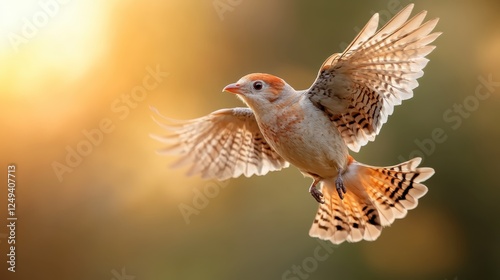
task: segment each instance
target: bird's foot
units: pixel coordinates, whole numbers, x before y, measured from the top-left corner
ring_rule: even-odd
[[[319,191],[316,187],[317,182],[315,180],[311,185],[309,189],[310,194],[314,197],[317,202],[322,204],[324,203],[323,196],[323,195],[320,190]]]
[[[346,193],[346,189],[341,175],[341,171],[339,169],[339,173],[335,181],[336,189],[341,200],[344,198],[344,194]]]

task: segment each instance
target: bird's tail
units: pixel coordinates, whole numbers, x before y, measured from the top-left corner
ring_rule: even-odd
[[[340,199],[336,189],[335,180],[323,181],[322,190],[325,203],[320,205],[312,226],[309,232],[310,236],[330,241],[336,245],[345,241],[352,242],[363,240],[373,241],[380,235],[382,227],[391,225],[397,219],[405,217],[407,211],[416,207],[419,198],[426,194],[428,188],[421,183],[432,176],[434,172],[433,168],[419,167],[422,158],[416,158],[394,166],[384,167],[374,167],[355,162],[352,158],[342,178],[347,191],[342,200]]]

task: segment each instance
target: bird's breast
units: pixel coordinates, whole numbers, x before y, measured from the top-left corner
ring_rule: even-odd
[[[344,166],[348,154],[347,147],[340,134],[325,114],[317,109],[301,103],[296,103],[277,112],[271,117],[263,118],[259,124],[263,135],[276,152],[292,164],[298,167],[301,171],[326,176],[335,176],[338,167]]]

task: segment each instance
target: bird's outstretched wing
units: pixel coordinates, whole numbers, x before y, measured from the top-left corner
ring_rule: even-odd
[[[414,4],[410,4],[396,15],[377,32],[379,15],[375,14],[342,54],[335,53],[325,61],[320,69],[317,79],[306,92],[313,104],[326,112],[341,134],[349,148],[356,152],[369,141],[373,141],[383,124],[387,121],[387,117],[393,113],[394,106],[413,96],[413,89],[418,86],[417,79],[424,75],[422,70],[429,60],[425,58],[435,47],[428,44],[434,41],[441,33],[431,33],[438,22],[438,18],[422,23],[426,15],[425,10],[408,20]]]
[[[262,135],[252,111],[248,108],[241,108],[221,109],[201,118],[184,121],[170,119],[160,115],[156,109],[151,108],[161,119],[154,118],[157,123],[170,132],[167,136],[150,135],[154,138],[168,145],[165,149],[157,151],[162,154],[177,154],[182,156],[180,160],[174,163],[174,167],[190,165],[188,175],[200,174],[202,178],[224,180],[244,175],[248,177],[254,175],[263,175],[271,171],[279,170],[290,165],[271,148]]]

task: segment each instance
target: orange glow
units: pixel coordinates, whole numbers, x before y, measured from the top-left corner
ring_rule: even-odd
[[[294,167],[262,177],[238,178],[223,184],[186,177],[186,168],[170,169],[176,157],[158,155],[155,151],[164,146],[149,135],[166,133],[152,120],[150,106],[156,107],[163,115],[176,119],[193,119],[222,108],[245,106],[235,95],[220,93],[223,87],[250,73],[269,73],[282,78],[297,89],[308,88],[313,81],[322,62],[355,35],[355,28],[365,23],[375,11],[395,2],[304,1],[226,0],[192,1],[179,0],[111,1],[83,0],[1,0],[0,7],[0,126],[2,132],[0,173],[5,183],[6,166],[13,163],[18,167],[18,230],[18,279],[118,279],[113,271],[120,272],[122,267],[137,279],[238,279],[281,279],[285,270],[308,259],[319,243],[306,235],[318,206],[306,191],[310,183]],[[443,117],[443,112],[463,103],[478,85],[478,75],[498,74],[500,38],[494,28],[500,26],[496,1],[446,4],[437,1],[416,2],[415,10],[428,10],[430,17],[441,17],[437,30],[445,32],[438,40],[413,99],[396,108],[378,138],[352,157],[359,161],[382,166],[397,163],[399,155],[408,155],[417,147],[414,140],[427,138],[435,128],[445,129],[447,140],[425,157],[425,166],[436,168],[436,175],[426,183],[430,191],[405,219],[384,230],[376,243],[343,244],[333,249],[327,260],[320,263],[309,279],[405,279],[409,275],[426,279],[481,278],[479,274],[460,275],[498,262],[498,223],[493,215],[500,190],[497,186],[498,162],[498,94],[494,94],[460,119],[462,125],[456,130]],[[1,279],[17,279],[4,277],[7,246],[5,232],[7,190],[0,184],[0,247]],[[218,193],[206,201],[199,197],[208,190]],[[195,209],[186,223],[185,204]],[[418,237],[419,243],[406,244]]]

